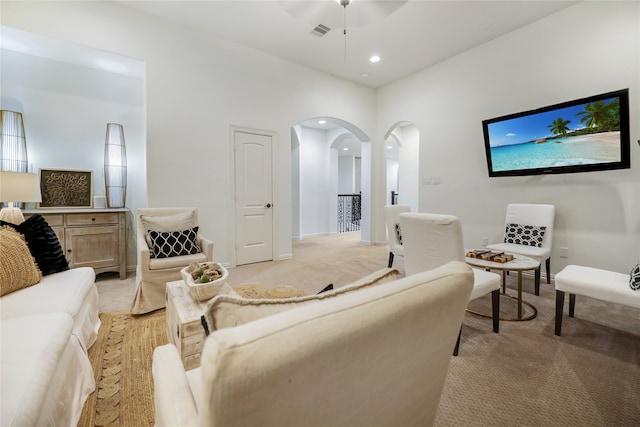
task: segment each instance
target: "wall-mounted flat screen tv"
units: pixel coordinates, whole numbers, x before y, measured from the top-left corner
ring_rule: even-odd
[[[489,177],[569,173],[630,168],[630,145],[628,89],[624,89],[532,110],[482,121]]]

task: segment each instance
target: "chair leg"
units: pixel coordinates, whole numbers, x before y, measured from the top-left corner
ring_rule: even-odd
[[[458,354],[460,342],[461,336],[461,327],[459,333],[457,340],[453,353],[453,356],[457,356]]]
[[[556,289],[556,302],[555,325],[555,335],[560,336],[561,334],[562,321],[563,311],[564,299],[565,293],[562,291]]]
[[[539,265],[537,269],[535,270],[534,289],[535,295],[538,296],[539,296],[540,286],[541,266]]]
[[[495,333],[499,333],[499,326],[500,304],[500,289],[492,291],[491,297],[492,301],[492,310],[493,330]]]
[[[550,284],[550,259],[549,257],[546,261],[546,268],[547,280],[547,284]]]
[[[569,297],[569,315],[570,317],[574,317],[575,307],[576,294],[570,294]]]
[[[391,252],[389,253],[388,268],[391,268],[393,264],[394,256],[395,255]]]

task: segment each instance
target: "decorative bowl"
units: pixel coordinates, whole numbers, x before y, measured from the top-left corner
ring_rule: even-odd
[[[218,294],[225,283],[229,272],[220,264],[216,262],[202,262],[200,263],[193,263],[181,270],[180,273],[192,296],[199,301],[205,301],[212,298]]]

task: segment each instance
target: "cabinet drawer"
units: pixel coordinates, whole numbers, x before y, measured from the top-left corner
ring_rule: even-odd
[[[78,214],[66,215],[66,225],[69,226],[102,225],[109,224],[119,224],[119,213],[76,213]]]
[[[64,225],[64,215],[62,214],[42,214],[42,215],[45,220],[51,227],[62,226]]]

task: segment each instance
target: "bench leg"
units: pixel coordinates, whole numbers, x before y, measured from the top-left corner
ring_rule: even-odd
[[[550,284],[550,259],[549,257],[546,261],[546,270],[547,280],[547,284]]]
[[[534,289],[536,297],[537,296],[539,296],[540,284],[541,268],[540,264],[535,270]]]
[[[499,326],[500,304],[500,289],[492,291],[491,297],[492,301],[492,310],[493,330],[495,333],[499,333]]]
[[[560,336],[561,334],[562,321],[564,301],[565,292],[558,290],[556,290],[556,300],[555,323],[555,335]]]
[[[395,255],[391,252],[389,253],[388,268],[391,268],[393,264],[394,256]]]
[[[569,315],[570,317],[574,317],[575,307],[576,294],[570,294],[569,297]]]

